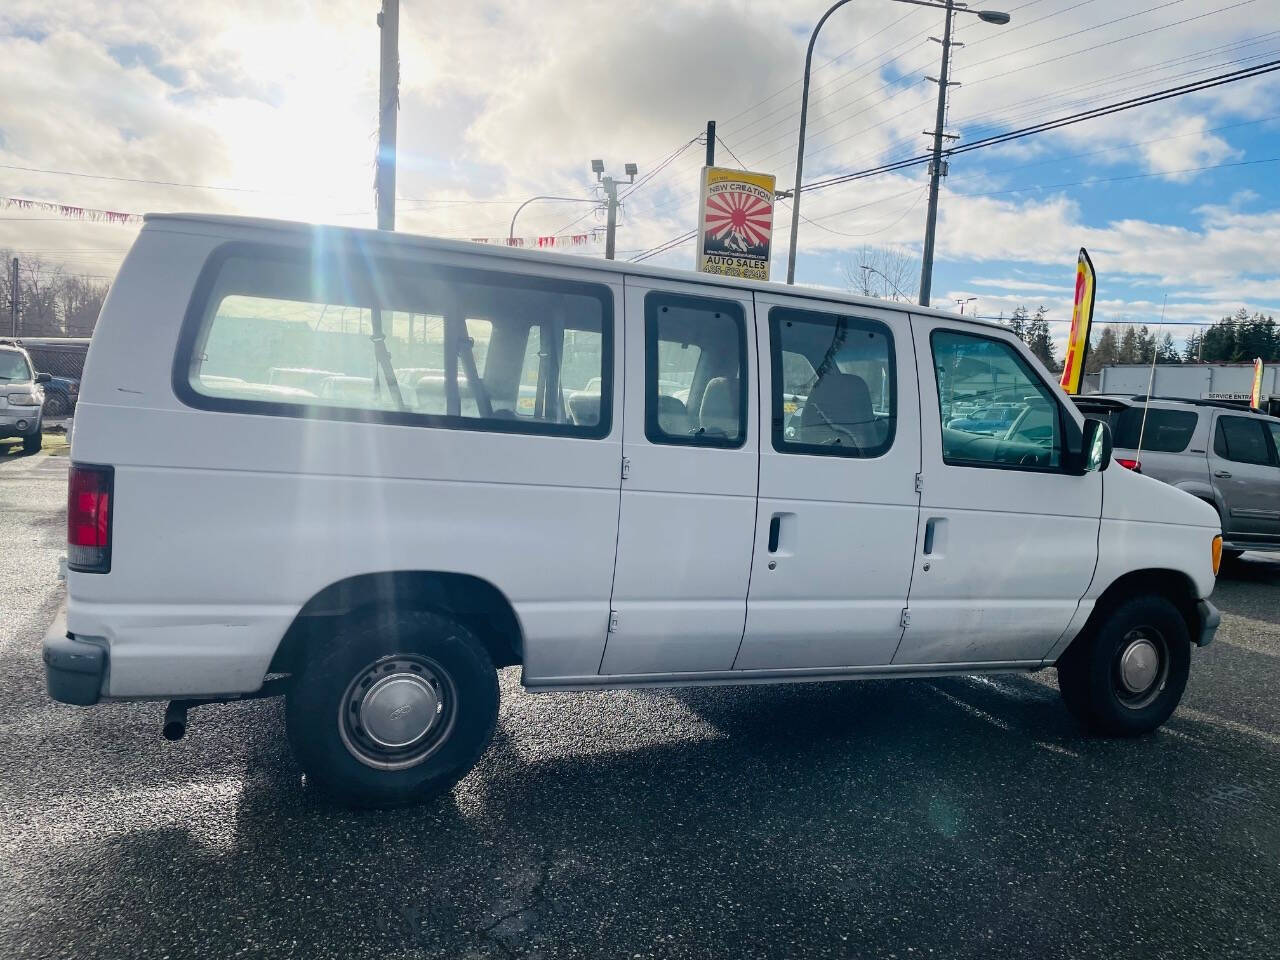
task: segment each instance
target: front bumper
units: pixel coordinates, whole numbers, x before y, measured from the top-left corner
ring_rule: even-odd
[[[0,437],[17,436],[28,436],[39,432],[41,425],[41,409],[37,407],[9,407],[0,408]]]
[[[43,655],[48,693],[53,700],[64,703],[85,706],[96,704],[101,698],[108,669],[108,653],[105,646],[72,636],[66,630],[66,606],[64,602],[46,633],[43,645]]]
[[[1199,623],[1199,632],[1193,639],[1198,646],[1204,647],[1210,644],[1221,621],[1221,615],[1218,609],[1207,600],[1200,600],[1197,604],[1197,616]]]

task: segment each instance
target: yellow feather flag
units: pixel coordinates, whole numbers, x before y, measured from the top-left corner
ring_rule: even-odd
[[[1071,395],[1079,394],[1082,383],[1089,344],[1089,336],[1093,317],[1096,282],[1096,275],[1086,249],[1080,248],[1077,266],[1074,305],[1065,361],[1060,383],[1064,390]]]

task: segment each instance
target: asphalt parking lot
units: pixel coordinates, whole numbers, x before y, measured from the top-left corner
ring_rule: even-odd
[[[1085,739],[1060,704],[1053,675],[536,696],[521,691],[517,670],[504,670],[502,715],[494,747],[452,796],[425,807],[392,813],[354,813],[329,807],[310,793],[286,751],[281,706],[270,701],[198,709],[186,739],[174,745],[160,739],[161,704],[111,705],[88,710],[51,704],[45,696],[38,644],[62,593],[56,577],[64,536],[65,456],[0,458],[0,958],[438,957],[1273,957],[1280,954],[1280,563],[1250,554],[1224,571],[1214,598],[1225,614],[1216,644],[1194,654],[1188,695],[1170,723],[1152,737],[1126,742]]]

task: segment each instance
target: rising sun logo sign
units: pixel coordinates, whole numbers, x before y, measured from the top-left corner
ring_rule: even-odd
[[[703,167],[699,224],[698,267],[700,271],[722,275],[767,280],[769,275],[773,218],[775,178],[769,175],[712,167]]]

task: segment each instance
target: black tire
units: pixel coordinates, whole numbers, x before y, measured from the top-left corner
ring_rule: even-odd
[[[46,393],[46,398],[43,407],[43,415],[49,418],[53,418],[65,416],[69,408],[67,401],[63,396],[51,393]]]
[[[470,770],[488,746],[496,724],[499,696],[496,671],[485,647],[467,628],[447,617],[429,612],[401,612],[371,617],[342,627],[323,651],[308,659],[294,680],[286,700],[286,723],[291,749],[311,784],[340,803],[356,807],[393,807],[420,802],[447,791]],[[383,746],[390,738],[378,739],[372,728],[373,706],[366,711],[371,728],[362,728],[360,708],[390,694],[374,694],[380,685],[396,683],[413,693],[399,707],[376,714],[383,726],[400,723],[400,717],[436,717],[419,740],[394,749]],[[428,705],[426,713],[413,713],[418,702]]]
[[[1081,636],[1057,663],[1060,692],[1069,711],[1091,732],[1111,736],[1136,736],[1154,731],[1166,721],[1177,706],[1185,689],[1190,667],[1190,640],[1187,625],[1176,606],[1161,595],[1143,595],[1124,602],[1106,614],[1091,636]],[[1130,672],[1126,673],[1121,659],[1129,654]],[[1152,676],[1148,685],[1141,685],[1149,672]],[[1149,666],[1154,655],[1155,667]]]
[[[23,438],[23,449],[25,454],[33,454],[39,452],[42,448],[42,434],[39,432]]]

